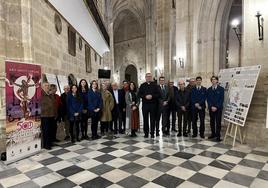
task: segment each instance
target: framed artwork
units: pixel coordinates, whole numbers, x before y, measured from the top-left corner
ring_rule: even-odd
[[[91,73],[92,72],[91,61],[91,49],[89,45],[85,44],[85,57],[86,71],[87,73]]]
[[[79,49],[82,50],[82,39],[83,38],[79,37]]]
[[[54,20],[55,24],[55,28],[58,34],[61,34],[62,30],[62,24],[60,16],[56,13],[55,12]]]
[[[70,55],[76,56],[76,32],[70,25],[68,28],[68,50]]]

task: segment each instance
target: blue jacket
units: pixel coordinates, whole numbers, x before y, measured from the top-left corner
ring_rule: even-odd
[[[79,115],[81,115],[83,107],[82,99],[78,100],[77,98],[72,95],[72,93],[69,93],[67,97],[67,101],[68,113],[69,120],[73,121],[75,119],[74,116],[75,113],[79,113]]]
[[[83,105],[83,109],[87,109],[88,107],[88,92],[80,92],[80,97],[81,95]]]
[[[212,106],[217,108],[218,109],[223,109],[224,95],[224,88],[218,85],[215,91],[214,89],[213,91],[212,87],[209,87],[207,91],[207,101],[209,109],[210,110]]]
[[[103,104],[101,94],[99,91],[94,92],[91,88],[88,93],[88,109],[91,113],[92,112],[96,109],[98,108],[102,109],[102,102]]]
[[[199,105],[203,108],[201,109],[205,109],[206,107],[205,100],[206,102],[207,94],[207,89],[204,87],[202,85],[200,90],[197,89],[197,87],[192,88],[191,97],[192,110],[193,110],[197,107],[195,107],[195,103],[199,103]]]

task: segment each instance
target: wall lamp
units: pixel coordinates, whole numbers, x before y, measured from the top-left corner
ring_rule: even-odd
[[[185,63],[184,58],[179,57],[178,59],[176,56],[174,57],[175,63],[178,63],[180,68],[182,68],[183,69],[185,65]]]
[[[238,19],[234,19],[231,24],[232,25],[232,29],[233,29],[238,39],[239,43],[240,47],[241,45],[241,40],[242,34],[239,27],[239,20]]]
[[[259,40],[263,40],[263,19],[264,21],[263,17],[260,16],[262,16],[258,10],[256,16],[257,17],[258,25],[258,30]]]

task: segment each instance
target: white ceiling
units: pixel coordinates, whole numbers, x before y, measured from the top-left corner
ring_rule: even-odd
[[[83,0],[48,0],[58,11],[82,36],[96,52],[102,56],[105,52],[109,51],[109,48],[104,39],[98,27],[95,23],[94,19],[91,15]]]

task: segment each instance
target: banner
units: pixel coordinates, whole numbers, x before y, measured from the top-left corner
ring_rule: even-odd
[[[7,61],[5,62],[6,74],[6,146],[7,162],[14,161],[20,159],[29,155],[35,153],[41,149],[41,144],[40,115],[41,111],[40,107],[41,91],[41,66],[37,65]]]
[[[254,92],[259,74],[261,67],[260,65],[256,66],[244,67],[240,67],[234,68],[221,70],[219,74],[219,82],[222,87],[224,87],[228,94],[225,101],[224,119],[229,122],[242,126],[244,126],[250,105]]]

